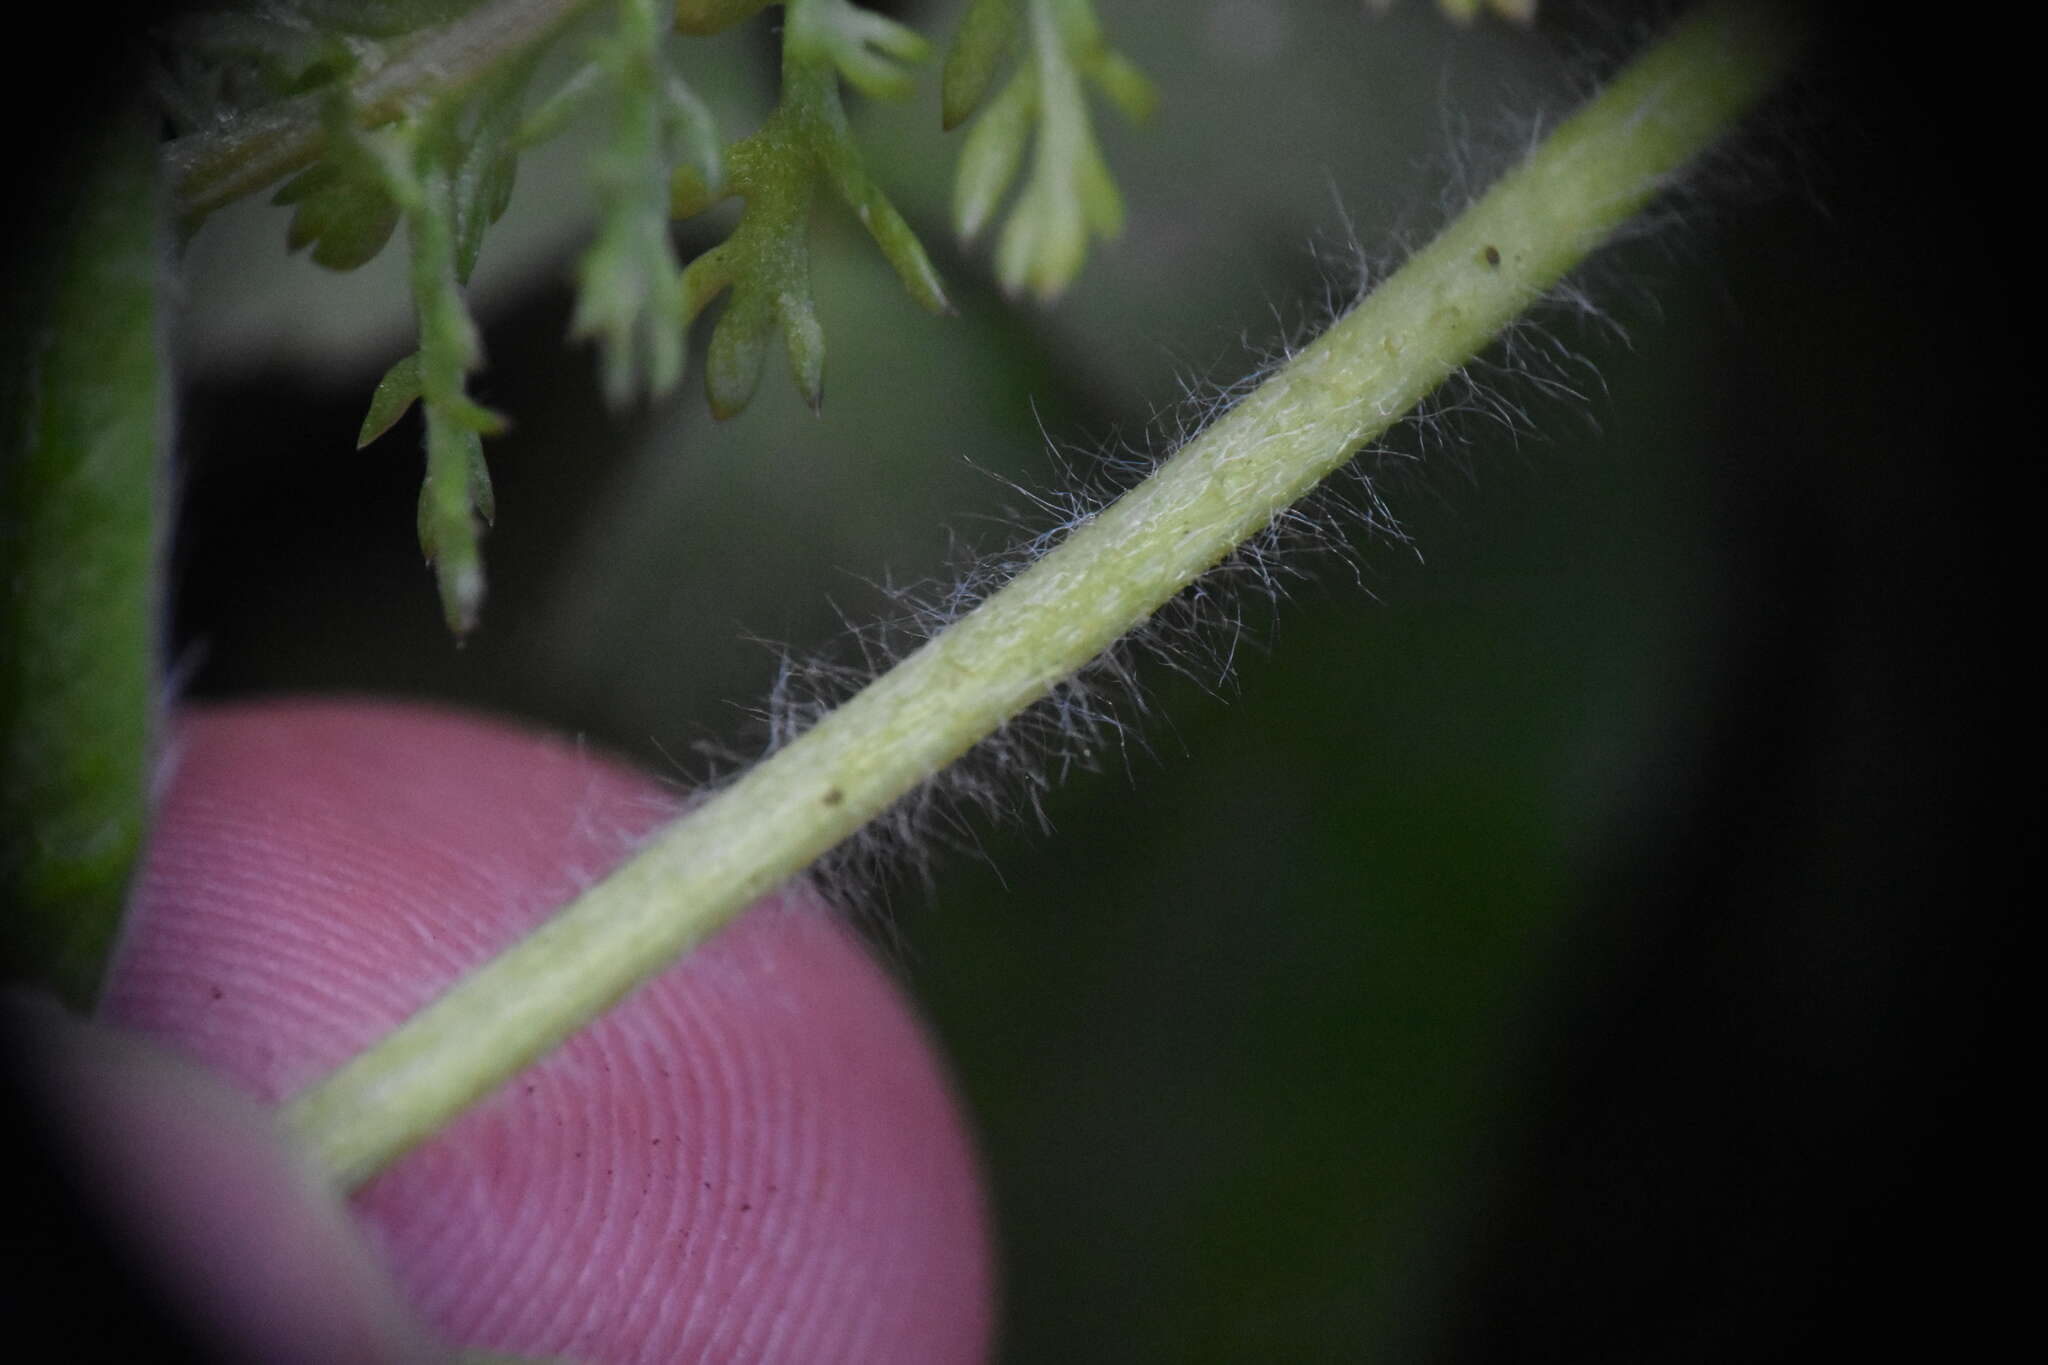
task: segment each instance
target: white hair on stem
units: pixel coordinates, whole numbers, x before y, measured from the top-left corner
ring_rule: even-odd
[[[1114,502],[1079,517],[1050,549],[995,562],[986,572],[1020,569],[995,592],[950,585],[936,594],[951,622],[835,709],[817,709],[864,668],[789,670],[768,718],[789,740],[651,840],[635,857],[356,1058],[286,1103],[281,1118],[339,1184],[354,1186],[541,1055],[745,908],[879,818],[915,832],[933,826],[938,774],[974,749],[1020,765],[1027,804],[1064,765],[1087,761],[1128,727],[1103,690],[1129,699],[1133,629],[1167,630],[1212,608],[1223,583],[1273,595],[1289,574],[1279,541],[1324,519],[1291,511],[1322,479],[1353,462],[1654,197],[1673,176],[1724,135],[1791,71],[1808,27],[1796,8],[1728,0],[1705,6],[1650,49],[1391,276]],[[954,783],[958,801],[1008,801],[973,764]],[[1370,453],[1350,496],[1374,519],[1380,512]]]

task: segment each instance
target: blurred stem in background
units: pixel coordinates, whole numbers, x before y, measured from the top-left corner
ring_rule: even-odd
[[[7,971],[51,987],[77,1009],[90,1006],[115,935],[144,831],[160,689],[161,562],[169,401],[157,296],[162,273],[156,127],[144,109],[130,107],[81,137],[83,172],[42,210],[7,317],[0,405],[6,425],[0,508],[0,821],[0,903],[6,904]]]

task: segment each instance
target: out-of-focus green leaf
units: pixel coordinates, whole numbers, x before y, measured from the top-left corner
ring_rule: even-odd
[[[1134,121],[1148,117],[1157,104],[1156,90],[1137,68],[1108,45],[1089,0],[1027,0],[1029,46],[1016,74],[976,122],[963,147],[954,194],[955,227],[965,241],[979,235],[1015,176],[1027,139],[1034,141],[1030,170],[1000,237],[996,261],[998,280],[1011,293],[1029,292],[1046,304],[1057,298],[1080,271],[1091,235],[1109,238],[1120,234],[1123,222],[1122,200],[1103,158],[1091,125],[1082,81],[1091,82]],[[973,102],[978,104],[994,69],[992,58],[988,69],[974,68]],[[991,41],[975,35],[976,10],[959,43]],[[971,56],[978,64],[987,53],[978,47]],[[953,60],[961,60],[962,46],[956,45]]]
[[[535,59],[531,56],[520,60],[488,82],[476,99],[464,133],[453,152],[452,196],[454,213],[457,280],[465,285],[473,272],[488,227],[501,217],[509,202],[515,183],[523,98]]]
[[[287,232],[287,247],[294,251],[310,246],[312,260],[326,268],[343,271],[354,269],[375,257],[390,239],[401,215],[374,167],[336,153],[285,183],[271,199],[275,205],[295,207]]]
[[[1028,141],[1036,109],[1036,83],[1021,79],[1011,81],[969,132],[961,152],[953,202],[955,229],[966,242],[978,236],[1014,179]]]
[[[964,122],[979,108],[1014,38],[1017,27],[1016,0],[973,0],[951,47],[942,74],[942,126],[949,130]]]
[[[795,0],[785,35],[786,48],[799,60],[828,59],[851,86],[871,98],[892,100],[907,97],[915,88],[915,74],[910,68],[930,57],[930,43],[917,31],[847,0]]]
[[[611,98],[609,140],[594,169],[601,216],[596,238],[577,263],[578,296],[570,333],[599,342],[604,393],[613,406],[668,394],[680,380],[684,364],[683,288],[680,265],[668,232],[678,157],[694,152],[703,166],[683,178],[710,187],[722,172],[709,112],[669,66],[659,5],[653,0],[627,0],[618,7],[616,30],[597,41],[594,66]]]

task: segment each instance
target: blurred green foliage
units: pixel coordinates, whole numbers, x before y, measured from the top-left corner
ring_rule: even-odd
[[[0,408],[8,425],[0,444],[0,908],[0,980],[30,980],[83,1010],[94,1001],[116,935],[145,830],[161,695],[162,541],[169,406],[159,308],[162,265],[157,229],[153,129],[146,110],[134,106],[101,115],[95,125],[66,128],[57,140],[91,170],[48,201],[23,208],[35,269],[3,277],[11,307],[0,333]]]

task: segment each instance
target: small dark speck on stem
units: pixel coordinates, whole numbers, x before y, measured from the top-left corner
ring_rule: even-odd
[[[830,806],[836,806],[842,803],[844,799],[844,793],[837,787],[827,788],[821,799],[823,805]]]
[[[1484,248],[1484,257],[1489,267],[1498,268],[1502,258],[1498,247],[1490,244]]]

